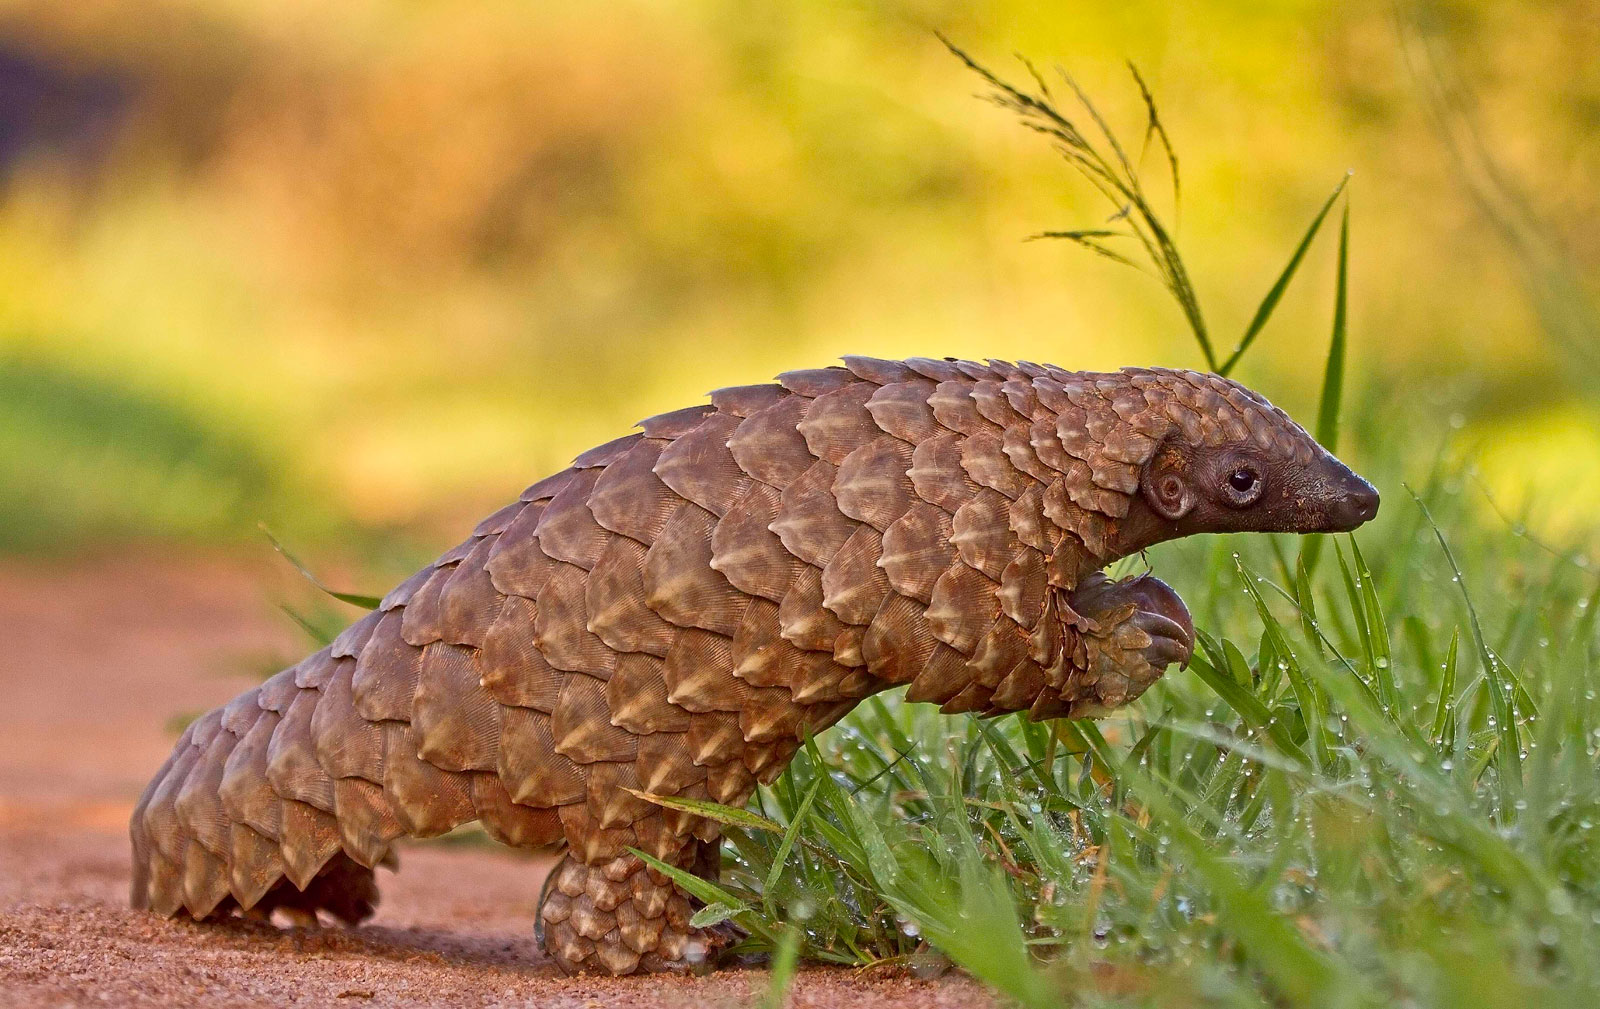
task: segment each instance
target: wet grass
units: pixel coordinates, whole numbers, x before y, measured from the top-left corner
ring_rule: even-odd
[[[744,949],[842,964],[904,964],[932,972],[954,963],[1021,1005],[1141,1006],[1594,1005],[1600,998],[1600,854],[1592,840],[1600,809],[1600,711],[1595,685],[1600,579],[1585,557],[1541,544],[1476,508],[1470,471],[1414,452],[1383,452],[1384,517],[1353,537],[1214,537],[1152,550],[1155,568],[1185,594],[1202,630],[1189,671],[1172,671],[1134,706],[1102,721],[949,718],[891,695],[874,698],[817,740],[746,811],[667,799],[722,820],[733,845],[720,883],[681,880],[704,903],[699,922],[731,920],[749,932]],[[1110,226],[1054,233],[1107,256],[1111,239],[1127,240],[1181,305],[1207,360],[1218,361],[1196,294],[1129,158],[1083,94],[1072,89],[1099,142],[1056,106],[1042,78],[1023,91],[974,64],[1000,102],[1046,136],[1114,204]],[[1340,228],[1335,311],[1316,430],[1334,447],[1343,393],[1349,213]],[[1318,214],[1222,368],[1232,367],[1259,336],[1340,190]],[[1165,140],[1142,82],[1149,116],[1145,139]]]

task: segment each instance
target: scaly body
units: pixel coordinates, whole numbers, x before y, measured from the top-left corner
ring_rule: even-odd
[[[717,825],[654,805],[638,793],[699,797],[737,806],[784,768],[805,735],[833,724],[864,697],[898,685],[950,712],[1028,712],[1036,718],[1098,714],[1132,700],[1193,646],[1187,612],[1170,589],[1150,577],[1110,583],[1097,569],[1163,538],[1225,528],[1313,531],[1353,527],[1376,510],[1376,494],[1261,397],[1216,376],[1162,370],[1083,375],[1037,365],[849,358],[846,367],[787,373],[775,384],[719,390],[710,403],[643,421],[640,432],[594,449],[484,521],[467,540],[397,588],[328,647],[192,724],[134,812],[134,905],[201,918],[249,909],[363,919],[377,898],[372,873],[398,837],[435,835],[474,819],[505,844],[568,846],[541,910],[546,947],[564,968],[627,972],[677,968],[711,951],[719,936],[692,930],[687,897],[626,850],[631,847],[703,874],[716,872]],[[1240,484],[1247,468],[1260,486],[1219,504],[1202,481]]]

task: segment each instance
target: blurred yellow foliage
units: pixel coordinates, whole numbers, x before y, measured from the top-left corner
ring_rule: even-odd
[[[81,0],[0,7],[0,90],[53,100],[0,121],[0,467],[0,546],[99,535],[246,536],[260,517],[303,536],[363,525],[461,523],[592,444],[706,391],[849,353],[1030,358],[1076,367],[1199,363],[1176,310],[1149,280],[1063,245],[1021,241],[1040,229],[1100,225],[1105,213],[1033,137],[973,95],[979,84],[935,41],[937,28],[998,68],[1012,51],[1067,64],[1117,122],[1139,129],[1138,98],[1119,63],[1131,57],[1150,80],[1183,162],[1182,243],[1223,340],[1231,344],[1314,210],[1346,169],[1354,169],[1352,375],[1369,405],[1404,397],[1461,411],[1494,444],[1484,460],[1511,483],[1554,472],[1555,448],[1590,481],[1565,510],[1591,520],[1600,504],[1594,398],[1530,311],[1516,266],[1459,183],[1401,59],[1394,12],[1383,4],[1086,4],[677,0],[631,0],[603,5]],[[1580,272],[1593,277],[1600,237],[1581,222],[1599,212],[1600,30],[1586,2],[1528,6],[1484,0],[1404,9],[1459,62],[1497,156],[1555,222]],[[1303,416],[1313,401],[1328,330],[1332,243],[1323,243],[1244,369],[1244,376]]]

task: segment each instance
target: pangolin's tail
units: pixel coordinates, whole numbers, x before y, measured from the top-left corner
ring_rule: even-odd
[[[372,869],[393,859],[391,843],[400,836],[433,836],[475,819],[499,840],[521,846],[550,845],[563,835],[558,812],[513,803],[490,758],[489,770],[446,770],[422,758],[429,748],[413,721],[371,717],[404,700],[406,717],[430,677],[440,705],[464,716],[494,703],[477,682],[440,684],[450,674],[449,647],[439,649],[437,658],[399,639],[399,612],[364,617],[333,645],[193,722],[145,791],[129,824],[133,848],[132,905],[169,916],[184,911],[198,919],[242,911],[259,915],[282,909],[302,921],[320,911],[351,924],[370,916],[378,897]],[[365,652],[372,660],[371,676],[366,665],[356,658]]]

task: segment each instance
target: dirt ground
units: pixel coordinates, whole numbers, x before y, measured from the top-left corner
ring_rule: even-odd
[[[165,920],[127,908],[128,852],[126,820],[138,793],[171,747],[170,719],[226,701],[249,684],[250,658],[297,648],[295,632],[272,612],[266,567],[219,559],[171,560],[136,554],[92,561],[0,563],[0,888],[0,1005],[457,1006],[745,1006],[764,994],[768,973],[757,969],[726,970],[705,978],[565,978],[539,951],[532,936],[535,901],[550,860],[468,846],[424,842],[402,850],[400,874],[380,876],[384,899],[375,918],[358,929],[281,930],[249,923],[220,926]],[[801,971],[791,1005],[860,1009],[970,1007],[992,1004],[975,984],[959,976],[927,981],[890,973],[811,968]]]

